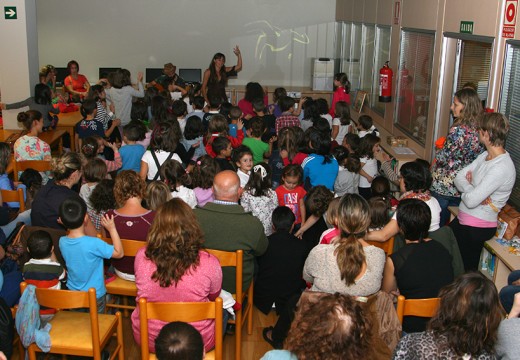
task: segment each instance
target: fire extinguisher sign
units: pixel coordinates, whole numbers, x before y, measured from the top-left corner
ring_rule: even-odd
[[[516,21],[516,17],[518,4],[518,0],[506,0],[505,2],[504,17],[502,35],[503,38],[514,38],[515,33]]]

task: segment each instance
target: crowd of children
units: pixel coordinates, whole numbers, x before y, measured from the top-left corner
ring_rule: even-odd
[[[209,96],[207,104],[196,85],[187,88],[173,82],[163,93],[152,87],[144,91],[140,73],[136,90],[129,81],[129,74],[121,69],[108,77],[108,83],[92,86],[81,106],[82,119],[76,126],[76,147],[82,155],[82,180],[78,198],[66,199],[59,208],[59,222],[70,231],[58,244],[67,266],[66,287],[77,291],[95,287],[100,311],[105,307],[103,268],[103,259],[124,257],[113,210],[123,207],[114,192],[114,178],[119,179],[130,171],[148,184],[146,190],[135,196],[143,211],[155,211],[172,198],[180,198],[193,208],[213,201],[213,179],[219,171],[234,170],[240,179],[240,205],[260,220],[269,239],[269,249],[258,260],[258,275],[255,286],[255,306],[267,313],[275,303],[277,310],[283,308],[288,299],[306,287],[301,276],[306,257],[316,244],[332,244],[343,235],[338,225],[339,198],[347,194],[360,194],[370,205],[370,230],[380,230],[389,222],[398,202],[391,194],[391,185],[396,179],[385,177],[380,168],[381,151],[379,133],[369,115],[363,115],[355,122],[350,115],[349,83],[345,74],[337,74],[334,79],[335,90],[330,108],[325,99],[302,98],[298,103],[282,88],[274,89],[273,104],[267,104],[267,95],[258,83],[249,83],[245,98],[236,106],[223,102],[219,96]],[[28,243],[31,260],[22,268],[27,282],[42,286],[41,279],[49,280],[46,285],[58,288],[66,273],[53,255],[52,241],[46,232],[32,233]],[[16,161],[34,159],[33,152],[24,153],[24,149],[36,148],[35,154],[44,159],[50,159],[50,149],[47,144],[40,144],[36,136],[48,124],[45,116],[35,110],[20,113],[18,119],[30,133],[18,140],[14,147]],[[0,143],[0,188],[11,190],[21,186],[38,190],[39,184],[14,184],[7,179],[6,171],[11,149]],[[99,232],[103,229],[111,236],[113,246],[87,236],[83,227],[88,218]],[[131,101],[132,95],[142,99]]]

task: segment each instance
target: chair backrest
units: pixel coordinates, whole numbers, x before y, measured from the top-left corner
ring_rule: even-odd
[[[229,252],[220,250],[208,249],[204,249],[209,253],[217,257],[220,263],[221,267],[236,267],[236,298],[239,303],[242,299],[243,291],[242,281],[243,279],[243,250],[237,250],[234,252]]]
[[[391,255],[393,253],[394,241],[394,237],[391,237],[391,238],[384,242],[375,241],[371,241],[367,240],[366,242],[383,250],[387,256]]]
[[[186,322],[193,322],[208,319],[215,319],[215,359],[218,360],[222,359],[223,313],[223,303],[220,297],[213,302],[147,302],[146,298],[140,298],[138,304],[139,308],[141,347],[142,359],[149,359],[148,330],[148,320],[159,320],[167,322],[179,321]]]
[[[39,305],[59,310],[83,308],[89,308],[90,320],[92,335],[92,342],[94,353],[99,353],[100,349],[100,341],[96,294],[95,288],[89,288],[88,292],[82,291],[61,290],[44,288],[36,288],[35,291]],[[28,285],[26,282],[22,282],[20,285],[22,295]]]
[[[440,303],[440,298],[413,299],[406,299],[401,294],[398,298],[397,307],[397,313],[399,320],[402,325],[404,316],[416,316],[429,318],[433,317],[436,313],[439,307]]]
[[[51,170],[51,162],[48,160],[27,160],[25,161],[14,161],[14,180],[18,182],[18,173],[19,171],[23,171],[29,168],[31,168],[35,170],[40,172],[49,171]]]
[[[135,257],[139,249],[146,247],[146,241],[133,240],[125,239],[121,239],[121,241],[125,257],[126,256],[133,256]],[[101,238],[101,239],[109,244],[112,244],[112,239],[107,237],[104,237],[100,235],[97,236]]]
[[[25,204],[23,190],[20,188],[16,190],[1,190],[2,201],[5,202],[19,202],[19,206],[20,212],[26,211],[25,210]]]

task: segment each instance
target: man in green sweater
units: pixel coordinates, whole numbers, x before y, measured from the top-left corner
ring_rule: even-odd
[[[239,177],[235,172],[227,170],[217,174],[214,179],[213,188],[215,200],[202,207],[194,210],[205,236],[205,248],[228,251],[244,250],[243,267],[243,287],[244,291],[248,288],[253,278],[255,257],[261,255],[267,250],[268,242],[262,223],[250,212],[246,212],[238,203],[241,191]],[[223,268],[223,289],[231,293],[235,293],[235,268]]]

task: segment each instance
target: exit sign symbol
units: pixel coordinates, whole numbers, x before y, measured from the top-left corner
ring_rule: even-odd
[[[12,6],[8,6],[4,7],[4,16],[6,20],[17,19],[17,12],[16,7]]]
[[[473,34],[473,30],[474,24],[472,21],[461,21],[460,26],[460,33],[462,33]]]

